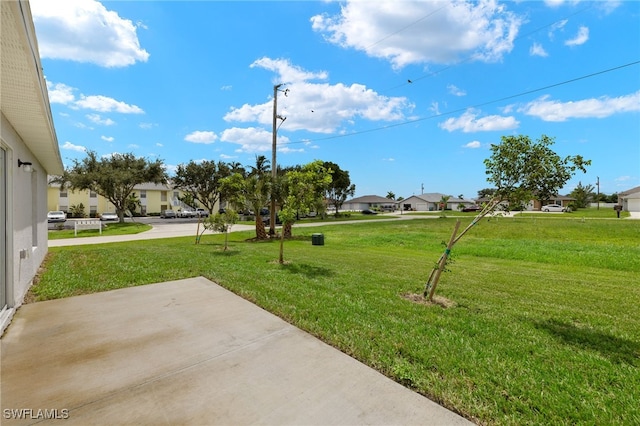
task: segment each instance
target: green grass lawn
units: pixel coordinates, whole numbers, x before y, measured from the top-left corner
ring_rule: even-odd
[[[627,220],[575,220],[569,215],[535,216],[484,220],[455,245],[450,271],[442,275],[437,294],[455,304],[450,308],[413,302],[402,296],[422,292],[428,274],[444,249],[442,242],[449,238],[456,219],[418,219],[403,221],[364,222],[293,229],[297,239],[285,242],[285,265],[278,265],[278,242],[249,242],[253,232],[231,233],[229,251],[222,251],[223,235],[204,235],[201,245],[194,245],[191,237],[109,244],[51,248],[41,277],[32,292],[41,300],[197,276],[206,277],[274,313],[399,382],[480,424],[550,424],[619,425],[640,424],[640,222]],[[311,245],[311,233],[324,233],[325,246]],[[464,227],[472,218],[463,218]]]
[[[127,222],[125,223],[111,222],[103,223],[102,235],[115,235],[136,234],[149,230],[153,227],[147,224]],[[75,234],[74,229],[64,229],[62,230],[52,230],[48,231],[48,239],[51,240],[86,237],[98,236],[100,235],[99,230],[95,229],[81,230],[77,231],[77,237]]]

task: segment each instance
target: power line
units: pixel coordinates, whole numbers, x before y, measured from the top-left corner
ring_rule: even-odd
[[[374,128],[347,134],[330,136],[321,138],[300,140],[289,142],[282,145],[287,145],[337,139],[379,131],[402,126],[458,113],[465,111],[471,108],[477,108],[527,95],[552,88],[576,82],[582,80],[618,70],[631,66],[640,64],[640,60],[607,69],[599,71],[586,75],[567,80],[561,82],[503,97],[493,100],[472,105],[443,113],[436,114],[429,116]]]
[[[396,31],[391,33],[375,42],[365,47],[365,51],[374,46],[393,36],[402,32],[414,25],[430,17],[451,5],[448,3],[443,6],[435,10],[415,21],[403,27]]]

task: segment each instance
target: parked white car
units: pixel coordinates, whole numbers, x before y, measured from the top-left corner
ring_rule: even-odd
[[[47,219],[49,223],[58,222],[64,222],[67,220],[66,215],[66,213],[62,211],[49,211],[47,215]]]
[[[118,221],[119,219],[118,215],[116,213],[112,212],[105,212],[100,215],[100,220],[103,221]]]
[[[202,208],[197,208],[195,212],[197,217],[207,217],[209,216],[209,212],[206,210]]]
[[[556,204],[548,204],[550,205],[543,206],[540,211],[547,212],[565,212],[566,208],[560,205]]]
[[[187,209],[183,209],[178,212],[178,217],[183,218],[192,218],[196,216],[196,214],[194,211]]]

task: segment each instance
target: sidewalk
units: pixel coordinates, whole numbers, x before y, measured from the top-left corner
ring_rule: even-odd
[[[24,305],[19,309],[1,341],[2,381],[1,385],[3,425],[45,423],[72,425],[369,425],[466,425],[470,422],[381,374],[264,310],[202,277],[193,278]],[[48,421],[42,416],[57,417],[57,421]]]

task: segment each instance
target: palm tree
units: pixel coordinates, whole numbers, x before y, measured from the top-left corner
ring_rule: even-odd
[[[249,166],[250,171],[248,175],[256,175],[260,176],[265,175],[271,171],[270,165],[270,161],[263,155],[256,155],[256,166]]]
[[[441,197],[440,203],[441,209],[444,211],[446,208],[448,202],[451,197],[452,196],[445,195]]]
[[[396,196],[394,192],[390,191],[388,191],[386,198],[391,200],[395,200],[396,198]]]

